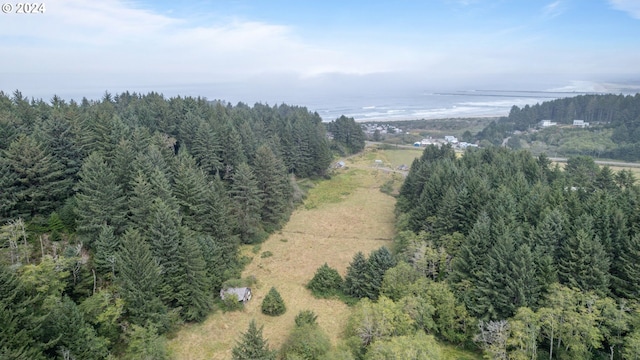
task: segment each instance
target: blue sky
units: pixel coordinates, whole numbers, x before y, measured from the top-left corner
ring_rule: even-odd
[[[305,97],[324,97],[366,93],[427,90],[462,90],[484,88],[544,90],[554,88],[585,90],[603,90],[612,83],[640,83],[640,0],[430,0],[360,1],[220,0],[216,1],[86,0],[49,0],[44,14],[0,14],[0,89],[8,93],[19,88],[25,95],[49,99],[54,93],[66,97],[98,97],[105,91],[158,91],[168,95],[198,95],[235,101],[294,101]]]

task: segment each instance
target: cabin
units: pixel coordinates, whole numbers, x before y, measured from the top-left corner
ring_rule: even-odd
[[[222,289],[220,292],[220,296],[223,301],[227,295],[230,294],[236,295],[239,301],[240,302],[245,303],[250,300],[252,296],[251,289],[247,287],[243,287],[239,288],[234,288]]]
[[[458,139],[454,136],[452,136],[448,135],[450,136],[445,136],[444,139],[446,142],[454,144],[458,143]]]
[[[558,125],[557,124],[557,123],[550,120],[541,120],[539,124],[539,126],[544,128],[554,126]]]
[[[576,127],[583,127],[581,128],[587,127],[589,126],[589,122],[585,122],[584,120],[573,120],[573,126]]]

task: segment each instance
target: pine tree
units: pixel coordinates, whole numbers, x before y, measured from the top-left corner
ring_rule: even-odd
[[[286,306],[281,296],[277,290],[273,286],[262,301],[261,308],[262,313],[271,316],[278,316],[284,314],[286,311]]]
[[[314,295],[319,297],[335,295],[341,291],[343,287],[343,280],[342,278],[336,269],[329,267],[327,263],[325,263],[317,269],[313,277],[307,285],[307,288],[311,290]]]
[[[144,326],[150,321],[166,331],[167,325],[167,309],[159,297],[160,289],[162,285],[161,270],[154,258],[151,250],[137,230],[128,230],[123,236],[121,248],[117,257],[118,283],[121,295],[125,302],[125,314],[132,323]]]
[[[180,230],[181,219],[177,211],[170,206],[160,198],[156,198],[151,207],[148,231],[145,235],[151,245],[151,249],[154,256],[160,267],[162,274],[162,288],[160,295],[167,305],[173,307],[177,306],[178,298],[186,295],[178,292],[182,283],[185,281],[182,269],[182,260],[180,257],[180,247],[182,240]]]
[[[478,293],[476,286],[482,277],[488,253],[491,243],[491,221],[484,211],[479,217],[475,225],[468,235],[461,244],[459,253],[452,263],[452,272],[449,279],[453,289],[457,292],[457,295],[473,315],[483,315],[482,311],[476,307],[476,300],[482,295]]]
[[[263,204],[261,210],[261,219],[269,229],[277,228],[288,214],[291,207],[292,189],[288,175],[283,161],[276,156],[269,146],[263,145],[258,148],[256,153],[254,170],[259,189],[263,195]]]
[[[268,342],[264,339],[262,334],[263,330],[263,327],[257,328],[255,320],[251,320],[247,332],[243,333],[241,338],[233,349],[232,352],[232,360],[276,360],[276,352],[269,349]]]
[[[108,355],[107,340],[97,335],[94,328],[89,324],[85,320],[77,305],[68,296],[64,296],[60,299],[56,299],[46,305],[51,308],[51,312],[45,320],[41,329],[42,337],[40,341],[47,344],[48,347],[63,357],[81,359],[94,360],[104,359]]]
[[[85,161],[80,172],[80,180],[78,187],[76,212],[77,218],[77,229],[78,235],[85,243],[90,245],[98,237],[102,225],[106,224],[113,227],[115,235],[123,233],[126,223],[126,200],[114,174],[106,163],[101,155],[93,152]]]
[[[373,300],[377,299],[381,288],[385,272],[396,265],[392,255],[388,249],[384,246],[376,250],[372,251],[367,261],[368,267],[367,265],[368,272],[367,276],[368,280],[366,284],[366,289],[367,297]]]
[[[198,128],[194,136],[192,143],[191,151],[201,169],[211,175],[214,175],[223,169],[223,164],[218,155],[223,152],[216,134],[209,124],[202,120],[198,125]]]
[[[107,225],[103,225],[95,243],[95,253],[93,257],[94,262],[99,273],[110,278],[115,276],[116,261],[116,257],[118,250],[120,247],[120,239],[114,235],[113,228]]]
[[[612,290],[617,294],[625,298],[632,299],[640,297],[640,284],[637,279],[640,279],[640,234],[637,234],[630,238],[626,238],[622,243],[620,247],[620,253],[619,257],[613,265],[613,268],[616,269],[616,276],[613,277],[612,282],[613,283]]]
[[[608,294],[609,276],[609,261],[603,247],[598,238],[589,233],[589,231],[579,227],[574,236],[570,236],[561,248],[561,254],[558,260],[558,270],[560,281],[568,286],[586,291],[592,290],[601,295]]]
[[[233,181],[230,192],[233,202],[235,219],[238,221],[238,230],[242,243],[249,244],[259,242],[264,236],[264,232],[261,226],[261,220],[260,213],[263,203],[263,195],[258,187],[258,183],[252,170],[246,163],[241,163],[237,168],[233,176]]]
[[[177,200],[185,224],[191,229],[200,232],[202,232],[207,222],[215,220],[211,218],[216,215],[206,212],[211,208],[208,204],[208,186],[206,176],[197,166],[194,159],[183,148],[178,155],[177,167],[175,171],[173,188],[173,193]]]
[[[60,206],[65,198],[69,196],[72,183],[72,178],[65,178],[63,165],[59,161],[44,150],[40,144],[32,137],[22,135],[12,142],[7,150],[0,152],[0,182],[3,186],[3,190],[0,194],[0,201],[4,206],[0,206],[0,210],[5,210],[0,213],[0,220],[19,217],[29,219],[38,214],[47,214]]]
[[[557,276],[556,255],[559,245],[564,242],[565,235],[563,229],[564,217],[559,209],[555,209],[547,214],[531,233],[529,242],[533,252],[537,275],[537,280],[543,290],[553,283],[557,281]]]
[[[44,359],[42,352],[42,345],[35,338],[40,323],[34,310],[34,300],[27,295],[23,286],[18,277],[3,264],[0,264],[0,325],[0,358],[25,360],[36,359]]]
[[[181,308],[181,313],[183,318],[188,321],[200,321],[204,319],[211,308],[212,298],[213,291],[207,278],[207,273],[206,264],[201,250],[192,234],[183,235],[179,250],[179,254],[182,264],[183,280],[179,285],[177,302]]]
[[[367,291],[369,268],[369,264],[362,252],[358,252],[354,257],[347,269],[344,285],[344,292],[349,295],[355,298],[360,298],[367,297]]]

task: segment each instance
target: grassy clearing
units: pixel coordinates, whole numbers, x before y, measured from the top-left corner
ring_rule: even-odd
[[[483,358],[482,353],[476,353],[465,350],[462,350],[453,345],[445,344],[440,344],[442,350],[443,360],[482,360]]]
[[[316,269],[325,263],[336,269],[344,276],[347,268],[355,253],[361,251],[367,254],[383,245],[390,246],[394,231],[394,198],[381,192],[379,187],[395,178],[394,182],[401,183],[400,175],[372,168],[373,160],[380,159],[391,164],[411,164],[412,159],[422,153],[417,150],[379,150],[366,152],[348,159],[348,168],[336,171],[331,180],[309,185],[309,192],[304,205],[294,212],[286,226],[259,246],[245,246],[241,252],[252,260],[243,273],[243,277],[254,276],[258,281],[253,287],[253,298],[242,311],[225,313],[216,312],[201,324],[184,326],[168,343],[173,357],[178,360],[229,359],[240,334],[246,330],[251,319],[256,319],[259,326],[264,325],[263,334],[272,348],[279,348],[293,327],[295,317],[301,310],[313,310],[318,316],[318,324],[329,336],[334,346],[339,341],[351,310],[342,301],[335,299],[316,299],[305,286],[315,273]],[[277,289],[285,301],[287,312],[280,317],[270,317],[262,314],[259,307],[271,286]],[[444,359],[476,360],[482,357],[475,354],[462,351],[453,346],[443,344]]]
[[[175,359],[228,359],[239,335],[246,330],[251,319],[255,318],[259,325],[264,325],[264,334],[273,348],[279,348],[294,325],[294,318],[302,310],[313,310],[318,316],[318,323],[329,335],[334,345],[338,341],[350,312],[349,308],[339,300],[315,299],[304,286],[312,278],[317,268],[326,262],[344,276],[346,269],[354,254],[359,251],[367,253],[383,245],[389,245],[393,235],[393,210],[395,202],[393,198],[379,191],[380,186],[391,178],[390,174],[367,168],[366,155],[353,157],[350,162],[354,167],[338,171],[331,180],[319,183],[309,191],[305,204],[293,213],[289,222],[279,233],[274,234],[256,251],[250,246],[243,248],[243,254],[252,258],[242,276],[256,276],[257,283],[253,288],[253,297],[242,312],[213,313],[204,323],[184,326],[168,343]],[[267,292],[272,286],[276,287],[286,303],[287,313],[278,317],[269,317],[260,313],[260,305]],[[267,257],[261,257],[259,251],[272,253]]]

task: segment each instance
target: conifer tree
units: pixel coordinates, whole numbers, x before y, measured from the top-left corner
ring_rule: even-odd
[[[640,279],[640,233],[632,237],[624,239],[620,247],[620,253],[619,257],[613,265],[616,273],[612,280],[613,290],[616,294],[629,299],[633,299],[640,296],[640,284],[637,279]]]
[[[373,300],[377,299],[383,282],[385,272],[396,265],[392,255],[388,249],[384,246],[376,250],[372,251],[367,261],[368,265],[367,268],[368,270],[366,288],[367,297]]]
[[[107,340],[97,335],[94,328],[84,320],[84,318],[77,305],[67,296],[63,296],[62,298],[53,300],[53,304],[49,303],[47,306],[51,308],[51,312],[47,317],[40,330],[42,335],[41,342],[48,344],[50,355],[56,353],[63,358],[69,358],[93,360],[99,360],[104,359],[108,355]]]
[[[476,288],[476,284],[482,278],[483,272],[491,242],[491,221],[484,211],[479,217],[474,227],[461,245],[458,256],[453,260],[452,267],[452,272],[449,278],[452,288],[456,290],[458,297],[474,315],[479,315],[483,313],[475,307],[476,300],[481,296]]]
[[[273,286],[262,301],[261,308],[262,313],[267,315],[274,316],[278,316],[284,314],[286,311],[286,306],[281,296],[277,290]]]
[[[577,288],[584,291],[592,290],[601,295],[608,294],[609,278],[609,260],[598,238],[589,233],[587,230],[581,228],[576,231],[575,235],[569,237],[561,248],[561,254],[558,260],[558,270],[560,281],[570,287]]]
[[[125,302],[125,314],[132,323],[145,326],[148,321],[155,324],[160,328],[166,330],[167,326],[167,308],[162,302],[159,296],[162,284],[161,271],[149,247],[137,230],[129,230],[123,235],[122,244],[117,259],[117,266],[118,274],[117,281],[121,295]]]
[[[268,342],[264,339],[262,334],[263,330],[263,327],[258,328],[254,320],[252,319],[247,330],[247,332],[243,333],[241,339],[236,344],[232,351],[232,360],[255,360],[259,359],[264,360],[276,360],[276,352],[269,349]]]
[[[4,264],[0,264],[0,325],[0,358],[13,359],[44,359],[42,352],[42,345],[37,341],[36,336],[40,321],[38,320],[38,316],[34,310],[34,300],[28,296],[19,278],[9,269]]]
[[[216,134],[208,123],[201,121],[193,138],[191,151],[201,169],[211,175],[214,175],[223,169],[223,164],[218,155],[223,152]]]
[[[98,236],[102,225],[106,224],[112,227],[116,235],[121,234],[124,230],[126,223],[126,200],[114,174],[99,153],[92,153],[85,161],[80,172],[80,180],[76,196],[77,204],[76,208],[78,236],[90,245]]]
[[[103,225],[95,243],[95,252],[93,258],[96,268],[101,275],[111,277],[115,276],[116,261],[116,257],[118,250],[120,247],[120,239],[114,235],[113,228],[107,225]]]
[[[263,195],[263,204],[261,210],[261,220],[271,229],[277,227],[288,213],[290,207],[292,195],[292,189],[288,175],[283,161],[276,156],[269,146],[263,145],[258,148],[256,153],[254,171],[258,186]]]
[[[177,293],[177,302],[181,308],[181,313],[183,318],[188,321],[200,321],[204,319],[211,308],[212,298],[212,291],[209,280],[207,278],[206,264],[201,250],[194,237],[194,233],[183,234],[179,250],[179,254],[183,274],[182,278],[183,280],[179,285]]]
[[[369,271],[369,264],[362,252],[356,253],[347,270],[344,285],[344,292],[349,295],[355,298],[360,298],[367,297],[367,289],[369,278],[368,279]]]
[[[177,305],[177,297],[182,296],[177,291],[185,280],[182,268],[182,260],[180,257],[180,250],[181,238],[180,227],[181,219],[176,209],[172,208],[160,198],[156,198],[151,207],[148,231],[144,236],[148,239],[153,254],[162,272],[162,286],[160,295],[167,305],[174,307]]]
[[[260,213],[263,203],[263,195],[258,187],[258,183],[252,170],[247,163],[241,163],[237,168],[233,176],[233,181],[230,192],[234,207],[233,211],[238,224],[238,232],[243,243],[248,244],[259,242],[264,237],[264,232],[261,226],[261,220]]]
[[[0,213],[0,220],[19,217],[29,219],[38,214],[47,214],[61,205],[64,199],[69,196],[73,178],[65,178],[63,165],[59,161],[44,150],[41,145],[33,137],[23,135],[18,137],[9,145],[8,149],[0,153],[0,182],[3,186],[3,190],[0,194],[0,210],[5,210]]]

